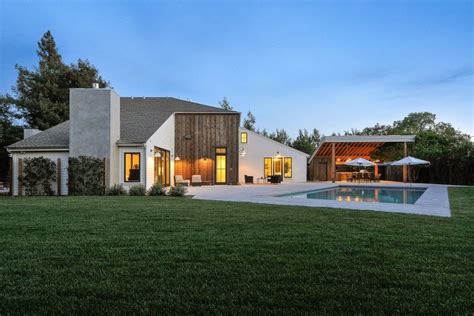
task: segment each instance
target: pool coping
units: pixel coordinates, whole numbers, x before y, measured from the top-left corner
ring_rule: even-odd
[[[222,186],[198,187],[200,188],[191,187],[189,193],[193,195],[195,199],[226,201],[260,203],[265,204],[288,205],[314,207],[333,208],[345,209],[357,211],[373,211],[422,215],[446,217],[451,217],[447,185],[417,184],[410,185],[403,183],[365,183],[361,184],[333,183],[316,183],[301,183],[259,186],[259,185]],[[379,203],[367,202],[354,202],[329,200],[307,199],[296,199],[292,197],[276,196],[298,192],[334,188],[342,185],[372,187],[403,188],[426,188],[426,190],[414,204]]]

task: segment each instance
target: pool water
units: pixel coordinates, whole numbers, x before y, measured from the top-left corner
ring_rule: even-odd
[[[315,199],[332,200],[354,202],[392,203],[405,204],[414,204],[426,190],[425,188],[396,188],[370,187],[340,186],[332,188],[299,193],[294,193],[286,196],[297,198]]]

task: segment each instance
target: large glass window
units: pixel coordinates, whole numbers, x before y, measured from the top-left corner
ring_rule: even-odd
[[[284,177],[287,178],[291,178],[292,176],[292,157],[285,157],[284,160]]]
[[[272,158],[270,157],[265,157],[264,160],[264,177],[267,177],[272,175]]]
[[[140,153],[125,153],[124,156],[124,163],[125,167],[124,172],[124,181],[127,182],[140,182]]]
[[[247,143],[248,141],[248,133],[246,132],[241,132],[241,143]]]
[[[274,158],[273,163],[273,175],[278,175],[282,176],[283,174],[283,158],[277,157],[278,158]]]

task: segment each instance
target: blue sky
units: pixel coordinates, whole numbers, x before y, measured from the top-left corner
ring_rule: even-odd
[[[429,111],[437,114],[439,120],[450,122],[463,131],[474,136],[474,66],[473,1],[135,1],[51,1],[0,0],[0,93],[8,92],[16,80],[15,63],[30,67],[37,64],[36,43],[45,31],[51,29],[64,60],[69,63],[81,58],[88,58],[121,96],[173,96],[213,105],[225,95],[236,109],[244,114],[250,109],[257,117],[257,127],[269,129],[284,128],[294,137],[300,128],[317,128],[325,134],[370,126],[376,123],[390,123],[414,111]]]

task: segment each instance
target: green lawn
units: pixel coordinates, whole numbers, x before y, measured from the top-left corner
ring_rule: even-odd
[[[378,313],[474,313],[474,188],[450,189],[453,218],[443,218],[371,212],[201,201],[176,198],[130,197],[0,198],[0,314],[17,313],[116,313],[120,312],[203,313]]]

